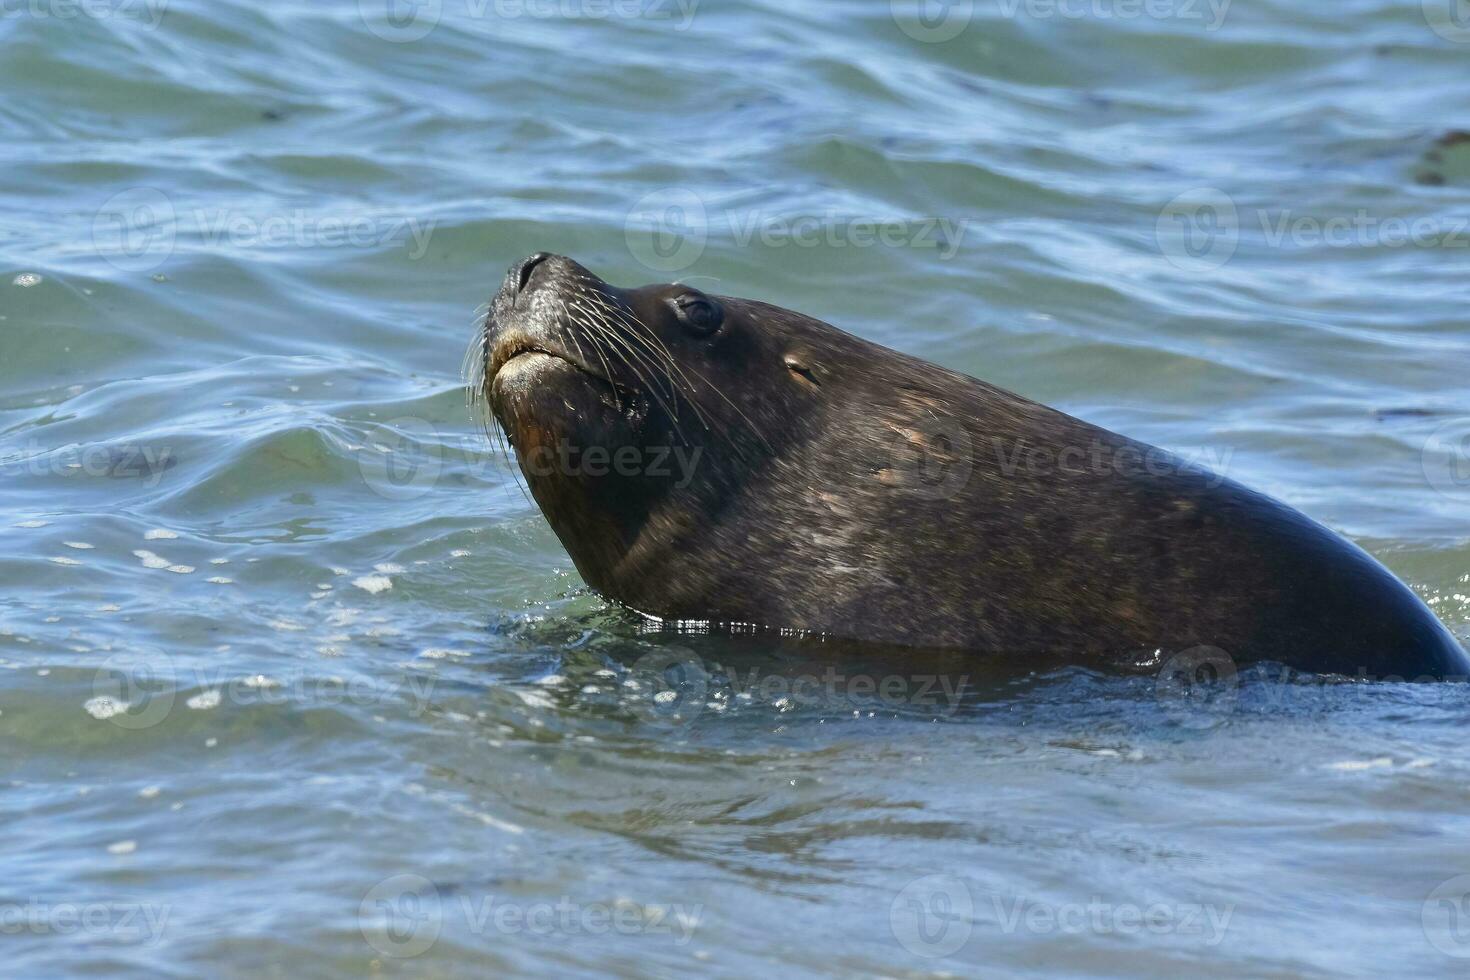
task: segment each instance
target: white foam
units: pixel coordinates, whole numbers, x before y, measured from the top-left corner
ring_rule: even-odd
[[[1328,764],[1325,768],[1341,771],[1360,771],[1379,768],[1391,768],[1393,764],[1392,759],[1388,757],[1379,757],[1374,759],[1364,760],[1346,760]]]
[[[185,705],[191,710],[208,710],[217,707],[221,702],[221,693],[217,690],[207,690],[188,699]]]
[[[437,660],[449,658],[462,658],[470,656],[467,652],[442,648],[427,648],[418,655],[422,658]]]
[[[84,703],[83,708],[93,717],[100,720],[105,720],[126,712],[129,706],[129,702],[122,702],[106,697],[99,696],[91,699]]]
[[[353,580],[352,584],[356,587],[373,594],[383,592],[392,588],[393,584],[391,579],[386,575],[364,575]]]
[[[162,558],[153,552],[145,549],[139,549],[132,552],[134,556],[140,559],[144,567],[156,569],[164,569],[169,568],[171,563],[167,560]]]

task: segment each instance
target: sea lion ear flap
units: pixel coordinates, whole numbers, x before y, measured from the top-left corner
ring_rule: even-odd
[[[783,360],[785,365],[792,374],[803,382],[820,388],[823,373],[805,351],[792,351],[785,354]]]

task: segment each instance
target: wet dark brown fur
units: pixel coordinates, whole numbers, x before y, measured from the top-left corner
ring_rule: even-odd
[[[709,296],[683,285],[613,288],[568,258],[539,255],[511,267],[472,353],[477,387],[514,445],[530,490],[590,587],[609,598],[656,617],[785,628],[901,646],[962,648],[993,656],[1146,666],[1164,652],[1210,644],[1240,663],[1269,659],[1314,672],[1414,677],[1470,674],[1466,652],[1417,597],[1369,555],[1301,514],[1272,499],[1164,453],[971,378],[867,342],[804,315],[755,301]],[[640,463],[618,471],[582,463],[590,447],[636,454]],[[687,472],[654,464],[661,448],[696,456]]]

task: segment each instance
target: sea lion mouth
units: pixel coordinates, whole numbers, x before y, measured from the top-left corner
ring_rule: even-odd
[[[490,380],[492,384],[502,371],[511,366],[513,362],[520,360],[523,364],[528,363],[526,359],[541,358],[550,358],[567,362],[567,358],[541,347],[533,346],[527,346],[512,351],[498,361],[490,373]]]
[[[523,335],[518,332],[504,338],[492,350],[486,370],[487,386],[492,387],[506,369],[514,362],[519,362],[512,370],[528,369],[535,359],[548,358],[565,362],[581,372],[607,384],[612,382],[576,358],[556,349],[554,345],[539,339]]]
[[[558,367],[571,369],[562,371],[564,378],[579,377],[588,380],[602,390],[604,398],[621,411],[628,412],[642,404],[640,393],[628,385],[610,378],[578,357],[558,349],[556,344],[518,333],[504,338],[493,349],[485,371],[485,393],[494,403],[496,394],[504,391],[507,385],[546,382],[551,384],[564,383],[554,372]]]

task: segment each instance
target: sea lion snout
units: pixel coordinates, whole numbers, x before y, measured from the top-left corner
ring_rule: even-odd
[[[555,253],[537,251],[511,264],[507,270],[495,302],[497,312],[529,306],[540,292],[550,290],[553,294],[574,284],[601,290],[606,290],[608,285],[572,259]]]
[[[510,289],[510,284],[514,282],[514,291],[517,296],[525,292],[529,284],[530,277],[536,267],[552,257],[551,253],[538,252],[531,255],[514,265],[508,270],[506,278],[506,287]]]
[[[483,326],[484,381],[491,385],[504,365],[524,354],[541,353],[569,362],[589,375],[611,381],[606,367],[590,360],[572,328],[573,309],[592,293],[605,293],[610,287],[570,258],[541,250],[510,264]]]

